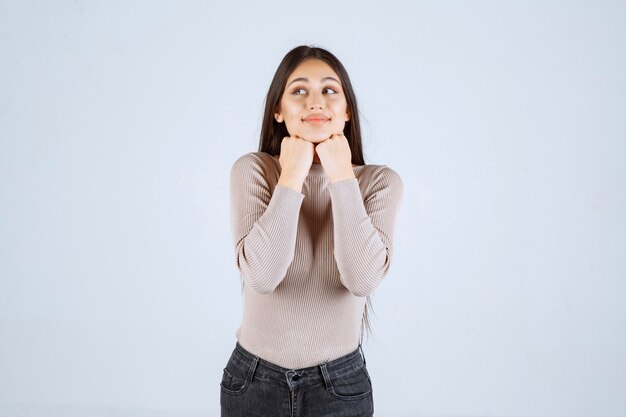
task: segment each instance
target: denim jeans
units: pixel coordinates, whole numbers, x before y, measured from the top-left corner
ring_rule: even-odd
[[[260,358],[247,351],[237,342],[223,372],[220,388],[221,417],[369,417],[373,416],[373,398],[372,385],[361,346],[351,353],[334,360],[310,367],[299,369],[287,369]]]

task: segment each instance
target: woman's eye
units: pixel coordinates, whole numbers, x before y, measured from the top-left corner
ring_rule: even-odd
[[[293,94],[297,96],[301,96],[302,94],[306,94],[306,89],[302,88],[295,88],[297,89],[293,90],[291,94]],[[339,92],[338,91],[331,87],[327,87],[322,90],[323,91],[329,91],[331,95],[332,94],[336,94]],[[299,92],[303,91],[302,92],[302,93]]]

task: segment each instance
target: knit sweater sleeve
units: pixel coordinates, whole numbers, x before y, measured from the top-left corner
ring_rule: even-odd
[[[372,293],[387,273],[391,265],[393,249],[393,236],[395,221],[403,194],[403,184],[400,176],[389,167],[384,166],[375,173],[367,195],[362,197],[357,178],[352,178],[338,181],[329,185],[332,207],[334,238],[334,255],[343,285],[356,296],[366,296]]]
[[[271,293],[285,277],[287,270],[294,258],[299,211],[305,195],[291,188],[276,184],[272,193],[268,182],[264,167],[258,156],[248,153],[235,161],[230,171],[231,226],[236,257],[236,265],[245,283],[252,289],[262,294]]]

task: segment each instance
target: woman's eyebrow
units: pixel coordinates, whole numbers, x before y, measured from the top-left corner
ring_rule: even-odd
[[[300,78],[296,78],[289,83],[288,86],[295,82],[300,81],[309,82],[309,79],[304,77],[298,77]],[[337,82],[339,84],[341,84],[338,80],[333,77],[326,77],[321,80],[323,82],[329,80]]]

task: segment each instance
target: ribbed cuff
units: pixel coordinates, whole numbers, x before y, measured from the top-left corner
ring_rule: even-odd
[[[368,216],[363,203],[363,198],[359,186],[358,178],[349,178],[329,184],[328,188],[331,197],[333,210],[333,215],[338,215],[341,213],[349,213],[357,218],[362,218]]]
[[[300,209],[305,196],[304,194],[285,186],[280,185],[276,185],[274,192],[266,210],[266,214],[264,217],[266,221],[265,225],[273,229],[281,223],[283,230],[285,223],[289,225],[289,229],[296,230]]]

